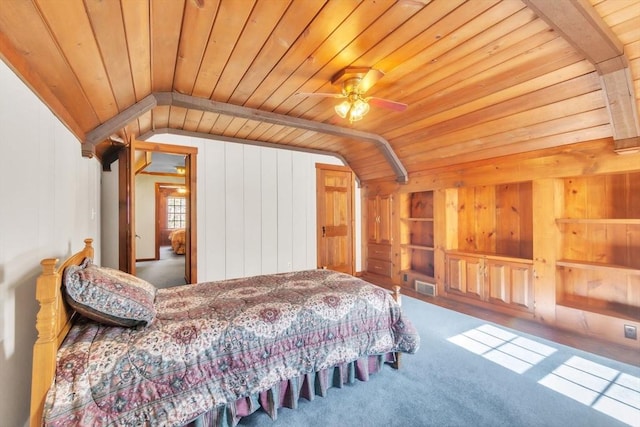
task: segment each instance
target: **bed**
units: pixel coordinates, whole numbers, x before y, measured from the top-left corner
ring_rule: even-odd
[[[186,246],[186,242],[185,229],[177,229],[172,231],[169,235],[169,237],[173,251],[177,254],[181,255],[185,254]]]
[[[317,395],[324,396],[330,387],[367,379],[387,362],[398,368],[400,353],[413,353],[419,349],[420,339],[412,324],[402,313],[397,289],[394,298],[385,290],[352,276],[327,270],[313,270],[197,284],[150,291],[148,284],[128,290],[124,298],[147,302],[121,312],[123,304],[115,304],[114,309],[92,305],[76,295],[78,284],[109,282],[114,275],[126,281],[127,274],[93,265],[92,239],[85,239],[85,248],[57,266],[58,259],[46,259],[41,262],[42,272],[37,281],[36,297],[40,304],[37,320],[38,339],[34,345],[31,408],[31,425],[90,425],[235,426],[242,417],[261,409],[275,419],[279,407],[295,408],[300,397],[311,400]],[[94,299],[97,290],[85,294]],[[91,310],[99,311],[96,320]]]

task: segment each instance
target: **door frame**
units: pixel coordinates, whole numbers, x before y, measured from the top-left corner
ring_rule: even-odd
[[[162,152],[172,154],[185,155],[185,185],[187,192],[188,211],[186,233],[185,276],[187,283],[197,283],[197,207],[196,203],[197,147],[181,146],[161,143],[133,140],[119,154],[119,269],[134,275],[136,262],[135,249],[135,179],[134,156],[136,151]]]

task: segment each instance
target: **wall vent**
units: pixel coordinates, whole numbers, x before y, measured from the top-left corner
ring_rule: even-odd
[[[436,285],[432,283],[424,282],[419,280],[415,280],[415,285],[417,292],[429,296],[436,296]]]

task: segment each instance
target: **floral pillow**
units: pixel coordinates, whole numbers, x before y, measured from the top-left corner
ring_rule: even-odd
[[[149,324],[155,319],[156,311],[154,304],[156,289],[152,284],[139,278],[115,269],[94,265],[88,257],[80,266],[70,266],[65,269],[63,279],[65,293],[68,304],[79,313],[91,319],[104,324],[117,326],[130,327]]]

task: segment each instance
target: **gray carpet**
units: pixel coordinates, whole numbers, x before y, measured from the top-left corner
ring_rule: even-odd
[[[153,284],[158,288],[164,288],[177,285],[182,285],[186,284],[185,277],[185,256],[175,254],[170,246],[162,246],[160,249],[160,260],[154,261],[138,261],[136,264],[136,276],[141,278]]]
[[[422,343],[417,355],[404,355],[402,368],[398,372],[388,367],[365,382],[358,382],[341,389],[331,388],[327,397],[317,397],[311,402],[301,399],[297,410],[281,408],[275,423],[261,410],[240,421],[242,426],[374,426],[485,426],[489,427],[568,426],[592,427],[640,425],[640,411],[640,368],[581,351],[497,325],[491,325],[518,336],[520,340],[530,340],[556,350],[520,374],[448,340],[453,337],[459,337],[487,324],[488,322],[405,296],[402,307],[420,331]],[[582,403],[537,382],[556,376],[551,373],[571,369],[564,364],[576,357],[601,365],[614,372],[616,378],[631,380],[631,389],[622,389],[631,405],[607,411],[611,414],[626,413],[626,419],[622,416],[610,416],[595,408],[605,407],[604,390]],[[612,392],[621,387],[610,383],[600,387]]]

